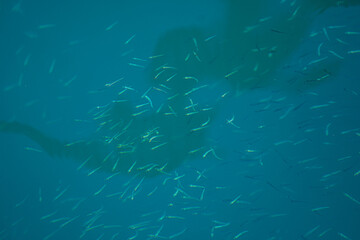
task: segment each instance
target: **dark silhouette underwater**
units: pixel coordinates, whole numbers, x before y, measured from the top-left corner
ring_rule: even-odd
[[[303,41],[309,27],[316,16],[331,7],[360,5],[360,0],[337,1],[313,0],[296,1],[291,8],[280,6],[275,13],[270,12],[269,1],[263,0],[243,1],[229,0],[225,2],[227,11],[225,22],[220,24],[222,31],[218,35],[209,37],[210,29],[201,29],[197,27],[180,28],[169,31],[159,39],[146,70],[148,77],[146,84],[150,85],[149,90],[135,97],[145,102],[142,106],[135,105],[129,100],[135,93],[134,89],[124,88],[120,90],[118,98],[105,107],[97,109],[92,117],[99,122],[98,132],[103,136],[95,140],[84,139],[74,142],[64,142],[49,136],[29,125],[15,121],[0,121],[0,132],[19,134],[26,136],[38,144],[51,157],[72,158],[93,171],[120,172],[142,176],[151,176],[168,173],[180,166],[186,160],[212,153],[216,158],[220,158],[207,140],[207,130],[214,126],[212,122],[222,105],[226,94],[235,96],[252,89],[278,85],[283,91],[290,92],[302,91],[329,79],[334,78],[341,63],[340,59],[330,58],[301,70],[303,78],[291,83],[274,81],[274,76]],[[198,90],[217,87],[221,85],[228,85],[231,91],[217,97],[213,103],[197,103],[192,96]],[[158,107],[154,107],[151,94],[163,94],[163,101]]]

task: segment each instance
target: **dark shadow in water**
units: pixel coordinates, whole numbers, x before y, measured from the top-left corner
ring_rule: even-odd
[[[214,150],[208,146],[206,141],[207,131],[221,104],[221,97],[210,106],[192,101],[191,95],[198,90],[209,86],[213,87],[228,84],[235,95],[253,88],[271,86],[275,84],[288,91],[297,90],[322,82],[323,77],[334,76],[340,63],[335,60],[315,64],[302,73],[304,78],[291,85],[273,81],[276,72],[297,48],[305,37],[306,32],[316,15],[331,7],[339,5],[347,6],[360,4],[360,1],[310,0],[297,1],[292,7],[287,3],[279,4],[274,15],[274,6],[268,6],[269,1],[263,0],[242,1],[228,0],[226,18],[222,33],[212,37],[207,29],[183,28],[171,30],[159,39],[147,70],[149,83],[152,87],[148,92],[139,97],[147,104],[142,107],[135,107],[130,101],[127,95],[133,93],[131,89],[127,89],[109,106],[94,113],[94,119],[100,122],[98,132],[105,137],[95,141],[83,140],[72,143],[66,143],[53,138],[30,126],[16,122],[0,121],[0,131],[25,135],[41,146],[50,156],[74,159],[94,171],[121,172],[145,176],[152,176],[162,173],[167,173],[178,167],[186,160],[198,155],[211,154],[218,158]],[[155,89],[160,90],[166,96],[164,101],[159,108],[153,108],[149,93]],[[217,79],[213,83],[209,79]]]

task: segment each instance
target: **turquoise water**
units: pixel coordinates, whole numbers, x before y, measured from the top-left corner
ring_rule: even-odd
[[[358,224],[360,220],[360,87],[359,83],[360,29],[358,1],[345,1],[339,6],[331,1],[234,1],[230,0],[186,1],[32,1],[0,2],[0,111],[0,160],[0,239],[282,239],[360,239]]]

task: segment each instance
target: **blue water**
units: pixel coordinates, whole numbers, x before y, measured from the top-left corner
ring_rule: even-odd
[[[150,178],[100,172],[91,173],[91,169],[78,168],[80,164],[71,160],[50,157],[35,143],[21,135],[0,133],[0,239],[245,239],[360,239],[360,82],[360,28],[360,7],[338,8],[329,9],[314,17],[300,42],[274,71],[271,83],[238,91],[217,76],[209,76],[205,82],[217,83],[193,93],[193,99],[204,105],[213,106],[216,98],[223,98],[219,110],[207,130],[208,145],[198,157],[186,161],[176,170]],[[92,111],[98,106],[107,106],[126,85],[141,93],[149,89],[147,66],[159,39],[172,29],[193,27],[210,29],[208,37],[215,35],[219,37],[226,21],[226,11],[223,1],[216,0],[182,1],[78,1],[3,1],[0,5],[0,120],[23,122],[61,140],[73,141],[94,137],[99,123],[93,120]],[[310,62],[323,57],[337,60],[336,73],[331,79],[306,87],[306,82],[292,85],[292,81],[302,81],[304,68]],[[278,12],[274,7],[281,1],[270,1],[268,11]],[[159,105],[163,99],[154,96],[154,103]],[[135,63],[145,67],[132,66],[128,63]],[[276,84],[279,80],[289,85]]]

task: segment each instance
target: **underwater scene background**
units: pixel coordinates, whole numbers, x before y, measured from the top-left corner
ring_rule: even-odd
[[[306,239],[360,239],[360,64],[360,1],[291,0],[198,0],[70,1],[0,1],[0,160],[0,239],[234,239]]]

